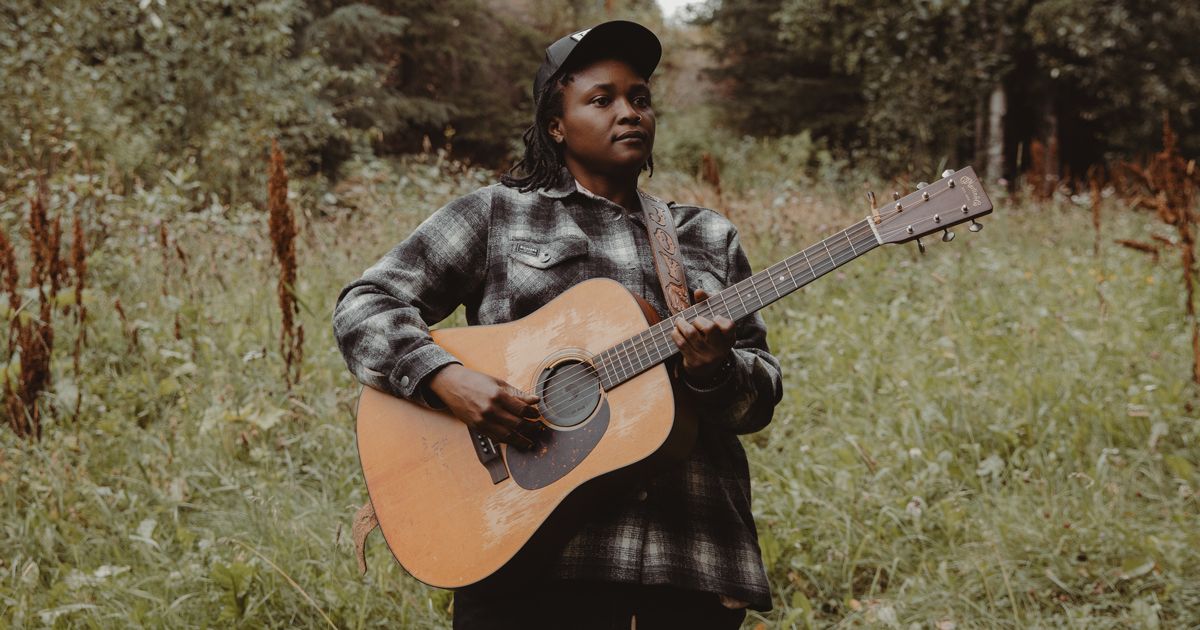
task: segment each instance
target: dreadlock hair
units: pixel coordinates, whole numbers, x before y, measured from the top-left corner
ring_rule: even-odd
[[[540,188],[552,187],[560,184],[561,172],[565,165],[561,145],[553,141],[548,132],[548,125],[552,118],[563,115],[563,89],[574,80],[574,75],[564,68],[550,78],[536,97],[534,122],[523,134],[525,154],[508,172],[501,175],[500,180],[503,185],[525,192]],[[651,155],[641,170],[649,170],[651,178],[654,170],[653,158]],[[519,170],[524,175],[517,175]]]

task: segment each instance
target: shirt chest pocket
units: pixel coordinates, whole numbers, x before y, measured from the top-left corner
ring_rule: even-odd
[[[544,242],[522,238],[511,238],[508,244],[507,259],[507,288],[515,317],[521,317],[539,308],[562,292],[586,278],[586,264],[589,247],[587,239],[581,236],[567,236]]]

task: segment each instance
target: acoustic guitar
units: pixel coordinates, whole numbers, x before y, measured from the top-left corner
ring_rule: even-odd
[[[505,324],[435,330],[432,339],[469,367],[540,395],[539,407],[545,427],[533,449],[523,451],[480,435],[446,412],[433,411],[368,387],[363,389],[357,408],[357,442],[365,480],[386,544],[404,568],[423,583],[442,588],[459,588],[477,583],[570,533],[570,523],[632,481],[685,458],[695,439],[696,422],[663,363],[679,352],[671,338],[672,321],[659,321],[654,311],[614,280],[594,279],[580,282],[532,314]],[[952,240],[951,226],[970,221],[973,233],[983,227],[975,220],[993,208],[972,168],[956,171],[946,171],[941,179],[871,212],[871,216],[725,289],[677,315],[687,318],[724,316],[737,321],[880,246],[913,241],[942,231],[942,241]]]

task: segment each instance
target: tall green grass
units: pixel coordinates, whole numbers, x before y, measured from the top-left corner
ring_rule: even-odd
[[[771,627],[1190,627],[1200,623],[1199,432],[1177,270],[1109,243],[1094,257],[1087,205],[1064,200],[1036,206],[992,191],[998,210],[982,232],[935,244],[923,258],[911,246],[877,251],[767,310],[771,346],[785,367],[785,397],[770,428],[745,438],[754,478],[754,508],[775,597],[775,610],[747,619]],[[95,220],[109,235],[91,257],[90,340],[79,380],[60,359],[44,442],[32,445],[0,431],[0,627],[329,627],[446,627],[451,597],[414,582],[391,559],[378,535],[368,545],[369,574],[358,577],[348,538],[351,512],[366,499],[355,454],[352,411],[357,391],[330,336],[329,316],[338,291],[442,203],[487,181],[487,175],[415,161],[361,166],[333,192],[299,186],[294,200],[300,219],[298,288],[307,338],[302,380],[288,395],[276,346],[279,324],[265,214],[212,202],[197,206],[192,188],[171,184],[109,200]],[[756,267],[768,264],[864,213],[860,185],[836,186],[820,178],[732,188],[723,199],[685,175],[663,170],[648,186],[665,197],[720,205],[738,222]],[[1152,222],[1107,203],[1104,239],[1145,236]],[[187,260],[158,246],[155,220],[164,220]],[[19,202],[8,201],[0,212],[12,226]],[[84,400],[78,424],[69,419],[78,390]],[[128,317],[123,323],[113,309],[118,297]]]

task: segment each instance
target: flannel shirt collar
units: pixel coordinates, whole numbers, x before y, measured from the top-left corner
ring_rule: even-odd
[[[554,199],[561,199],[566,197],[573,193],[578,191],[577,182],[566,167],[561,167],[557,184],[538,189],[538,193],[546,197]]]
[[[555,199],[563,199],[574,193],[578,193],[588,198],[605,201],[612,205],[612,202],[590,191],[575,179],[566,167],[561,167],[558,182],[554,185],[538,189],[538,193],[548,198]],[[638,191],[639,201],[647,195],[639,186]]]

